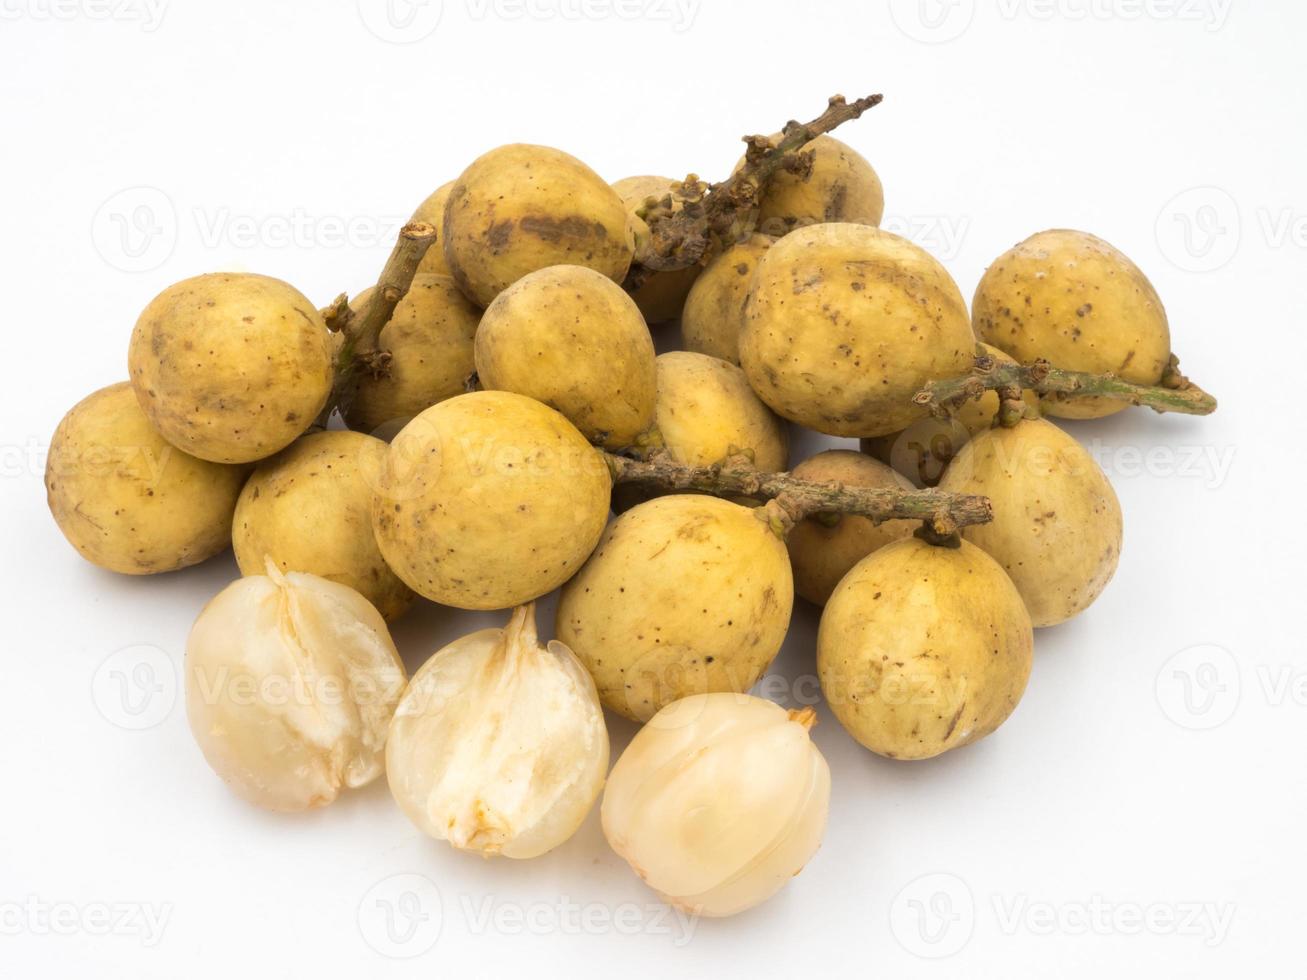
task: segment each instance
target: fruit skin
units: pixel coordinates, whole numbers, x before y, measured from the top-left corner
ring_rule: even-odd
[[[487,857],[534,858],[562,844],[579,829],[600,793],[608,768],[611,745],[592,678],[571,652],[556,640],[541,646],[536,637],[532,607],[516,609],[506,629],[486,629],[462,637],[433,654],[414,676],[397,709],[387,738],[386,767],[391,793],[408,818],[425,834]]]
[[[233,511],[248,472],[247,468],[209,462],[188,455],[165,441],[148,422],[129,383],[119,382],[87,396],[64,416],[52,437],[44,473],[48,506],[65,538],[89,561],[111,571],[136,575],[154,574],[191,566],[223,551],[229,546]]]
[[[549,592],[571,577],[588,557],[602,533],[609,510],[611,477],[602,457],[563,416],[535,400],[509,392],[483,391],[448,399],[420,414],[397,435],[390,447],[376,487],[372,515],[377,542],[388,565],[415,591],[439,603],[466,609],[502,609],[521,604]]]
[[[806,178],[781,169],[773,176],[761,200],[756,227],[759,232],[779,236],[806,225],[839,222],[879,226],[884,214],[884,194],[880,179],[868,161],[846,144],[824,133],[804,146],[802,151],[814,153],[812,169]]]
[[[868,518],[854,515],[839,515],[833,527],[811,517],[796,524],[786,540],[794,576],[796,593],[814,604],[823,605],[845,574],[860,560],[879,548],[913,533],[920,522],[905,520],[891,520],[876,524]],[[858,452],[843,450],[828,450],[803,461],[791,471],[794,477],[817,483],[838,483],[850,486],[911,490],[913,485],[887,465]]]
[[[631,293],[647,323],[654,325],[677,319],[681,314],[689,291],[702,270],[701,266],[693,265],[682,269],[651,273],[645,281]],[[677,181],[670,178],[647,175],[626,177],[610,185],[621,197],[628,214],[628,220],[637,241],[649,234],[648,224],[635,213],[649,197],[663,198]],[[674,203],[674,210],[680,209]]]
[[[859,743],[877,754],[898,759],[925,759],[980,739],[997,728],[1012,712],[1025,689],[1032,663],[1033,639],[1030,618],[1015,587],[997,563],[977,547],[964,540],[959,548],[938,547],[911,536],[881,548],[858,563],[838,585],[822,613],[817,642],[817,669],[823,693],[839,721]]]
[[[648,329],[634,301],[615,282],[586,267],[561,264],[530,273],[499,294],[486,310],[475,338],[475,364],[483,388],[510,391],[536,399],[563,413],[590,441],[616,449],[632,446],[653,422],[656,393],[655,351]]]
[[[373,489],[389,448],[383,441],[357,432],[332,430],[306,435],[252,473],[238,500],[231,536],[235,555],[243,576],[264,574],[270,557],[283,572],[305,572],[343,584],[359,592],[389,621],[407,610],[414,594],[386,565],[373,535],[371,517]]]
[[[671,494],[639,505],[612,521],[588,563],[562,590],[556,616],[556,636],[576,653],[594,676],[603,705],[627,718],[644,721],[668,703],[694,693],[749,690],[781,649],[793,604],[792,577],[784,545],[751,509],[715,497]]]
[[[1103,240],[1084,232],[1056,229],[1035,234],[999,257],[986,271],[977,288],[973,302],[974,328],[979,339],[1003,350],[1024,364],[1042,358],[1063,369],[1096,373],[1112,373],[1132,383],[1158,385],[1170,360],[1171,345],[1168,321],[1162,302],[1148,278],[1128,257]],[[1044,414],[1065,418],[1100,418],[1128,407],[1126,403],[1099,397],[1044,400]]]
[[[185,663],[186,710],[191,731],[211,768],[241,797],[254,804],[274,811],[298,811],[331,804],[342,789],[364,786],[382,773],[387,730],[406,683],[405,669],[383,620],[372,605],[349,587],[304,573],[280,573],[272,566],[268,575],[239,578],[208,602],[196,620],[187,641]]]
[[[143,411],[165,439],[189,454],[216,462],[239,463],[261,460],[284,448],[311,426],[327,401],[333,383],[332,344],[323,318],[312,303],[287,283],[258,274],[218,273],[189,278],[168,287],[146,307],[135,326],[129,349],[130,378]]]
[[[662,899],[692,914],[717,917],[735,914],[768,900],[798,874],[820,845],[827,819],[830,790],[830,768],[808,734],[812,711],[789,712],[772,702],[747,695],[718,693],[690,696],[663,709],[637,733],[612,770],[601,806],[602,827],[610,845]]]
[[[774,244],[759,261],[748,296],[740,342],[740,362],[759,397],[781,416],[827,434],[843,436],[877,436],[899,431],[927,412],[911,398],[927,381],[967,374],[974,361],[975,342],[963,298],[945,269],[925,251],[898,236],[865,225],[822,224],[799,229]]]
[[[419,273],[379,335],[378,348],[391,353],[386,375],[378,377],[367,371],[361,372],[345,412],[346,423],[353,429],[389,436],[426,408],[443,400],[465,392],[467,381],[475,371],[474,339],[482,312],[467,300],[449,276]],[[360,312],[372,294],[371,287],[356,296],[350,306]]]
[[[1091,605],[1114,575],[1122,548],[1123,518],[1115,492],[1099,466],[1075,439],[1049,421],[1026,419],[1011,428],[994,428],[974,437],[947,468],[938,488],[948,492],[984,494],[993,502],[994,520],[989,524],[966,528],[962,535],[994,557],[1016,584],[1036,627],[1050,626],[1068,620]]]
[[[710,262],[691,288],[682,312],[681,325],[683,343],[687,350],[708,355],[739,365],[739,335],[743,322],[745,302],[757,262],[776,240],[768,235],[755,234],[732,246]]]
[[[419,204],[411,218],[412,222],[424,222],[435,227],[437,234],[418,267],[418,275],[429,274],[450,276],[450,270],[445,258],[442,242],[444,214],[446,205],[455,182],[450,181],[441,185]]]
[[[473,162],[454,183],[446,206],[442,236],[445,257],[451,273],[467,297],[484,308],[502,291],[526,274],[556,264],[582,264],[618,282],[625,277],[633,257],[634,238],[621,197],[591,169],[572,156],[553,148],[513,143],[490,151]]]
[[[979,399],[970,399],[946,420],[927,415],[902,431],[889,435],[862,439],[860,448],[863,452],[892,467],[919,486],[936,486],[948,464],[972,436],[991,427],[995,422],[1000,405],[998,393],[987,390]],[[982,343],[977,345],[978,351],[1005,365],[1016,363],[1010,356],[995,347]],[[1040,396],[1034,391],[1026,388],[1023,393],[1027,414],[1038,417],[1041,407]]]

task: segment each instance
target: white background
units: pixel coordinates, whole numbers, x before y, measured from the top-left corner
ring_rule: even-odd
[[[1307,6],[1285,0],[1041,0],[803,3],[634,0],[446,0],[418,8],[408,28],[388,22],[384,0],[336,3],[0,0],[3,149],[0,225],[7,372],[0,388],[5,624],[0,661],[0,972],[13,977],[451,976],[948,976],[1041,977],[1282,975],[1302,969],[1307,672],[1302,629],[1301,427],[1307,150],[1303,119]],[[250,269],[287,279],[319,302],[369,283],[384,260],[396,221],[483,150],[508,141],[542,142],[570,150],[611,180],[633,173],[725,175],[740,151],[737,137],[815,114],[834,93],[885,92],[886,103],[838,134],[874,162],[887,186],[888,227],[909,233],[947,263],[968,296],[987,262],[1027,234],[1055,225],[1093,230],[1136,258],[1165,297],[1183,366],[1223,401],[1217,416],[1196,420],[1137,411],[1073,429],[1112,475],[1126,514],[1125,554],[1116,581],[1085,616],[1037,635],[1036,664],[1024,702],[996,736],[928,763],[891,763],[859,749],[824,710],[815,735],[835,774],[829,833],[809,868],[770,904],[732,920],[685,924],[667,917],[603,840],[594,816],[569,844],[533,863],[481,862],[420,837],[393,806],[383,781],[308,816],[270,816],[239,803],[206,768],[173,698],[187,630],[202,604],[237,573],[230,556],[156,580],[115,577],[81,561],[46,514],[41,479],[45,445],[62,413],[91,390],[125,377],[126,341],[139,309],[168,282],[213,269]],[[422,607],[394,631],[411,669],[448,639],[499,619]],[[810,699],[816,613],[799,607],[772,694],[791,703]],[[615,749],[630,738],[630,725],[613,723]]]

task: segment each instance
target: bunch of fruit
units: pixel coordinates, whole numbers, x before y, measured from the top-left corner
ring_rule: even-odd
[[[825,825],[831,773],[807,734],[816,716],[749,696],[787,636],[795,593],[823,607],[815,667],[832,713],[859,743],[887,758],[924,760],[994,732],[1021,699],[1032,663],[1033,629],[1066,621],[1090,606],[1112,578],[1122,547],[1122,513],[1109,482],[1090,455],[1049,418],[1098,418],[1135,403],[1166,411],[1211,412],[1215,401],[1178,374],[1163,305],[1140,269],[1104,241],[1074,230],[1039,233],[994,261],[970,308],[944,266],[917,245],[879,229],[884,193],[872,166],[828,132],[880,101],[835,99],[817,120],[751,139],[736,171],[719,185],[637,176],[611,185],[567,153],[519,144],[492,149],[420,205],[374,288],[319,309],[288,283],[253,274],[206,274],[167,287],[139,316],[128,351],[129,380],[94,393],[68,412],[53,437],[46,482],[50,508],[65,537],[91,562],[122,574],[167,573],[233,548],[242,575],[200,613],[186,646],[186,702],[191,728],[210,766],[248,801],[280,811],[320,806],[386,772],[395,801],[425,834],[478,854],[530,859],[570,838],[602,793],[602,826],[611,845],[664,898],[699,914],[730,915],[772,896],[816,851]],[[512,610],[507,627],[474,632],[435,652],[410,680],[386,628],[417,596],[460,610]],[[788,467],[790,425],[863,441]],[[644,725],[610,770],[605,709]],[[533,600],[560,588],[553,642],[537,640]],[[679,320],[684,349],[656,356],[649,325]]]

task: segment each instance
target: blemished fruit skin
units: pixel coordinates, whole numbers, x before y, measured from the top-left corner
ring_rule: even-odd
[[[986,271],[976,290],[972,314],[977,337],[1026,364],[1043,357],[1061,369],[1098,373],[1111,373],[1136,384],[1159,384],[1170,360],[1171,342],[1167,317],[1161,300],[1147,277],[1128,257],[1103,240],[1084,232],[1058,229],[1038,233],[1001,255]],[[1045,398],[1042,409],[1046,415],[1065,418],[1100,418],[1124,409],[1128,403],[1099,397]]]
[[[563,413],[590,441],[615,449],[630,447],[653,424],[656,394],[655,351],[650,333],[635,302],[617,283],[584,266],[559,265],[529,273],[499,294],[486,310],[475,337],[475,364],[480,383],[485,389],[504,390],[531,397]]]
[[[311,426],[327,402],[333,383],[333,346],[324,321],[314,304],[289,284],[270,277],[245,273],[215,273],[190,278],[169,286],[147,306],[136,323],[129,349],[129,376],[143,411],[164,438],[190,455],[217,462],[240,463],[262,460],[284,448]]]
[[[687,350],[708,355],[739,365],[739,335],[743,324],[744,306],[757,262],[776,240],[769,236],[754,233],[749,238],[730,247],[708,264],[689,291],[682,313],[681,328],[683,343]]]
[[[1031,620],[1016,588],[997,563],[979,548],[965,541],[955,548],[936,546],[911,536],[879,549],[857,564],[838,585],[822,613],[817,642],[817,667],[823,694],[840,723],[861,745],[885,757],[908,760],[926,759],[977,740],[994,731],[1010,715],[1024,692],[1032,664],[1033,640]]]
[[[450,270],[445,258],[442,242],[444,214],[447,202],[455,181],[449,181],[440,186],[419,204],[412,217],[412,222],[424,222],[433,226],[437,233],[419,265],[417,271],[418,275],[429,274],[449,276]]]
[[[781,416],[826,434],[841,436],[877,436],[899,431],[927,413],[911,397],[929,381],[968,373],[974,362],[975,341],[963,297],[942,265],[922,249],[900,237],[869,226],[844,223],[811,225],[783,237],[762,256],[752,279],[740,338],[740,362],[759,397]]]
[[[745,692],[756,683],[782,646],[794,601],[792,577],[784,544],[751,509],[718,498],[699,495],[670,495],[638,505],[612,521],[587,565],[562,589],[556,617],[556,636],[573,650],[594,676],[603,705],[627,718],[645,721],[666,704],[691,694],[719,691]]]
[[[601,454],[559,413],[537,401],[511,392],[481,391],[448,399],[420,414],[394,438],[377,482],[372,511],[374,533],[386,563],[416,592],[439,603],[465,609],[503,609],[522,604],[553,590],[577,572],[600,538],[610,509],[611,476]]]
[[[264,575],[270,557],[283,572],[306,572],[347,586],[362,594],[389,621],[407,610],[414,594],[385,563],[373,534],[371,517],[373,489],[389,448],[381,440],[354,431],[330,430],[308,434],[256,470],[247,481],[237,504],[232,533],[234,554],[243,575]]]
[[[844,513],[832,527],[811,516],[795,525],[786,541],[798,594],[814,604],[823,605],[846,573],[864,557],[883,546],[913,533],[920,522],[904,520],[890,520],[877,524],[865,517]],[[859,452],[829,449],[803,461],[791,471],[794,477],[816,483],[834,483],[859,487],[912,490],[910,482],[888,466]]]
[[[225,550],[229,546],[233,512],[249,469],[192,458],[163,439],[148,422],[129,383],[123,382],[98,390],[74,406],[60,422],[51,441],[44,474],[49,508],[65,538],[89,561],[111,571],[137,576],[165,572],[196,564]]]
[[[465,393],[467,381],[475,373],[474,340],[482,311],[467,300],[449,276],[419,273],[380,333],[378,347],[391,355],[385,374],[379,376],[367,371],[359,372],[345,411],[346,422],[352,429],[389,436],[426,408],[450,397]],[[350,305],[359,312],[372,294],[371,287],[357,295]]]
[[[581,161],[555,148],[513,143],[487,152],[471,164],[454,183],[445,208],[442,242],[449,271],[467,296],[483,308],[511,284],[531,272],[554,265],[582,264],[618,282],[625,277],[633,257],[634,240],[623,201],[615,190]]]
[[[929,416],[919,419],[905,430],[889,435],[862,439],[860,448],[863,452],[891,466],[919,486],[936,487],[946,466],[974,434],[989,428],[995,423],[1000,404],[998,393],[990,389],[978,399],[969,399],[946,420]],[[982,352],[1000,363],[1015,363],[1011,357],[998,349],[983,343],[978,345],[978,353]],[[1027,414],[1037,417],[1040,411],[1040,398],[1034,390],[1023,390]]]
[[[811,224],[841,222],[879,226],[884,214],[884,193],[880,179],[868,161],[846,144],[824,133],[804,146],[803,151],[814,153],[810,174],[801,176],[782,169],[773,176],[761,200],[756,227],[759,232],[775,236],[785,235],[796,228]]]
[[[993,522],[966,528],[962,536],[994,557],[1016,584],[1036,627],[1055,625],[1076,616],[1096,600],[1116,572],[1122,546],[1123,524],[1121,508],[1109,480],[1095,461],[1075,439],[1047,420],[1025,419],[1012,428],[993,428],[974,437],[950,464],[938,486],[943,491],[986,495],[993,502]]]
[[[696,264],[682,269],[653,272],[631,294],[648,324],[654,325],[677,319],[681,314],[689,291],[702,270],[702,266]],[[622,199],[637,242],[648,233],[648,225],[635,213],[649,197],[661,198],[668,194],[675,181],[666,177],[646,175],[628,177],[614,182],[612,186]]]

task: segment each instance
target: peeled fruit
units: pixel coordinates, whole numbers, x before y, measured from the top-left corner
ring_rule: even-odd
[[[255,274],[217,273],[186,279],[165,289],[147,306],[136,323],[129,349],[130,378],[143,412],[166,440],[191,455],[217,462],[240,463],[263,459],[282,449],[310,427],[326,403],[333,383],[332,344],[323,318],[307,298],[283,281]]]
[[[381,440],[356,432],[331,430],[308,434],[254,472],[240,495],[233,526],[232,543],[242,575],[262,575],[270,558],[282,572],[306,572],[346,585],[363,595],[389,621],[404,612],[414,594],[384,562],[373,533],[371,518],[373,489],[389,448]]]
[[[516,609],[506,629],[484,629],[458,639],[432,656],[413,678],[395,714],[387,743],[386,766],[391,792],[407,816],[424,832],[457,848],[490,857],[532,858],[563,844],[580,827],[600,793],[609,763],[609,739],[593,680],[568,648],[555,640],[543,647],[537,640],[532,605]]]
[[[780,415],[827,434],[843,436],[880,436],[899,431],[927,413],[911,399],[928,381],[966,374],[974,363],[975,342],[963,298],[945,269],[928,253],[899,236],[860,224],[819,224],[797,230],[777,242],[759,259],[746,304],[740,347],[740,361],[758,396]]]
[[[772,177],[760,203],[757,231],[780,237],[798,227],[820,223],[842,222],[878,226],[884,214],[884,194],[880,179],[870,164],[852,148],[831,136],[823,134],[804,146],[803,151],[813,153],[811,172],[805,178],[782,169]]]
[[[633,739],[612,770],[601,806],[602,827],[611,847],[667,902],[694,915],[729,916],[753,907],[778,893],[816,853],[824,833],[829,805],[830,773],[826,761],[808,735],[816,715],[810,708],[792,712],[764,699],[740,694],[714,693],[689,697],[664,707]]]
[[[564,586],[557,611],[556,636],[573,650],[594,676],[603,705],[627,718],[643,721],[667,704],[691,694],[718,691],[747,691],[756,683],[780,649],[788,627],[793,599],[792,577],[784,545],[752,509],[724,500],[700,495],[670,495],[642,503],[612,521],[589,562]]]
[[[534,399],[508,392],[481,391],[446,400],[418,415],[393,440],[378,479],[372,512],[374,533],[386,563],[415,591],[439,603],[467,609],[501,609],[523,604],[552,590],[575,574],[600,539],[609,510],[611,477],[602,457],[563,416]]]
[[[687,350],[708,355],[739,365],[739,335],[743,323],[744,309],[753,271],[759,259],[774,244],[775,238],[760,234],[753,234],[747,239],[730,247],[710,262],[696,280],[685,301],[681,321],[683,343]]]
[[[1025,689],[1032,663],[1033,638],[1030,618],[1013,583],[993,559],[966,540],[958,547],[935,546],[912,536],[883,547],[858,563],[838,585],[823,611],[817,641],[817,667],[823,694],[839,721],[859,743],[877,754],[898,759],[925,759],[975,741],[994,731],[1011,714]]]
[[[1094,373],[1111,373],[1136,384],[1155,385],[1161,381],[1170,359],[1171,343],[1167,317],[1160,298],[1146,276],[1129,258],[1103,240],[1087,233],[1068,230],[1050,230],[1034,235],[995,260],[982,277],[973,301],[974,326],[978,338],[1027,363],[1043,357],[1059,368]],[[1045,398],[1044,414],[1066,418],[1099,418],[1127,408],[1127,403],[1098,397]]]
[[[975,433],[988,429],[994,424],[1000,407],[1000,400],[996,391],[987,391],[978,399],[969,400],[946,420],[928,416],[918,420],[901,432],[861,440],[862,451],[891,466],[919,486],[936,486],[946,466]],[[1001,363],[1011,364],[1016,362],[1002,351],[987,344],[978,344],[978,351]],[[1040,409],[1040,397],[1034,390],[1023,390],[1027,414],[1038,416]]]
[[[1115,492],[1101,468],[1075,439],[1048,421],[1027,419],[1010,428],[993,428],[978,435],[953,459],[938,487],[949,492],[983,494],[993,502],[994,520],[989,524],[965,528],[964,537],[990,554],[1015,582],[1036,627],[1049,626],[1068,620],[1092,604],[1115,574],[1122,546],[1123,518]]]
[[[465,392],[468,379],[475,373],[474,339],[482,312],[466,299],[449,276],[419,273],[379,335],[378,348],[391,354],[383,376],[361,371],[346,408],[345,420],[351,428],[388,437],[422,411],[443,400]],[[357,312],[363,310],[373,291],[371,287],[357,295],[351,304]]]
[[[422,222],[432,225],[438,233],[418,266],[417,275],[430,274],[450,276],[449,267],[445,259],[441,238],[443,231],[443,223],[446,204],[454,185],[454,181],[449,181],[439,187],[426,198],[418,207],[411,218],[412,222]]]
[[[313,575],[292,572],[284,575],[270,562],[266,575],[247,576],[229,585],[204,607],[192,628],[186,647],[185,682],[187,713],[192,732],[210,766],[241,797],[264,808],[282,811],[302,810],[332,803],[342,789],[364,786],[382,773],[387,729],[406,682],[405,670],[382,618],[367,600],[350,588]]]
[[[589,440],[613,448],[631,447],[653,422],[656,392],[655,353],[650,333],[634,301],[612,280],[584,266],[558,265],[528,274],[500,293],[486,310],[474,339],[477,376],[484,388],[510,391],[536,399],[563,413]]]
[[[793,528],[786,541],[798,594],[817,605],[824,604],[845,574],[864,557],[887,544],[909,535],[920,525],[918,521],[892,520],[876,524],[870,518],[854,515],[819,514],[805,519]],[[829,450],[815,455],[796,466],[792,472],[793,477],[816,483],[838,483],[846,486],[911,490],[913,485],[887,465],[860,453],[846,450]]]
[[[703,268],[696,264],[683,269],[654,272],[637,288],[630,293],[648,324],[659,324],[680,317],[688,292]],[[649,233],[647,223],[635,213],[649,197],[662,198],[668,194],[676,181],[670,178],[655,176],[633,176],[614,182],[611,186],[621,197],[637,242]]]
[[[573,264],[586,266],[618,282],[625,277],[633,257],[634,238],[621,197],[589,167],[563,151],[541,146],[514,143],[491,150],[474,161],[455,182],[446,205],[442,238],[446,263],[459,286],[474,303],[485,308],[504,289],[529,273],[552,265]]]
[[[194,458],[165,441],[148,422],[129,383],[122,382],[99,390],[75,405],[60,422],[50,444],[45,473],[48,506],[65,538],[89,561],[114,572],[141,575],[170,571],[195,564],[225,550],[230,542],[232,515],[248,470]]]

